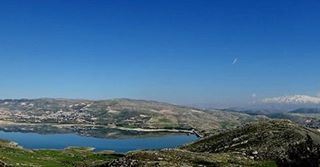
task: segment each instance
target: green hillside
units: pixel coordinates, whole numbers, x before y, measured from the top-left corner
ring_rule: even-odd
[[[13,143],[6,141],[0,141],[0,166],[26,166],[30,167],[33,166],[56,167],[61,167],[59,166],[67,167],[82,166],[80,167],[90,166],[94,166],[104,164],[116,158],[119,158],[121,155],[112,154],[107,152],[100,152],[94,153],[88,148],[67,148],[64,150],[29,150],[20,148]]]

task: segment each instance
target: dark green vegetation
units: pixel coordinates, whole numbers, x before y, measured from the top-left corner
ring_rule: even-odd
[[[90,149],[86,148],[68,148],[64,150],[28,150],[17,147],[15,144],[5,141],[0,141],[0,166],[40,166],[61,167],[59,166],[68,167],[72,167],[77,166],[81,167],[88,166],[95,166],[99,165],[104,164],[116,158],[122,157],[121,155],[113,154],[106,152],[101,152],[93,153]]]
[[[284,162],[301,162],[298,158],[292,159],[292,155],[299,155],[300,158],[306,157],[307,161],[319,155],[315,150],[309,157],[306,151],[299,154],[299,152],[289,151],[292,150],[300,150],[300,148],[296,149],[300,145],[304,145],[309,139],[315,145],[320,142],[320,133],[314,130],[297,125],[289,121],[281,120],[276,121],[261,121],[256,123],[248,124],[238,128],[210,136],[191,144],[182,147],[178,149],[155,151],[148,151],[131,153],[122,158],[116,160],[109,164],[112,166],[120,166],[118,165],[130,166],[129,164],[136,166],[271,166],[284,165]],[[302,156],[305,152],[306,154]],[[318,161],[316,161],[317,166]]]
[[[301,108],[299,109],[295,109],[297,110],[290,111],[290,113],[294,113],[309,114],[320,114],[320,108]]]
[[[320,158],[320,146],[319,144],[315,144],[312,138],[308,135],[305,141],[291,145],[289,145],[289,148],[286,153],[286,156],[278,159],[277,162],[278,165],[284,167],[305,167],[303,166],[310,167],[318,167],[320,163],[319,164]]]

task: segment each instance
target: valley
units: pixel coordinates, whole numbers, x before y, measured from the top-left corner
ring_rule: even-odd
[[[58,99],[20,99],[18,100],[0,100],[0,130],[3,137],[7,136],[14,141],[23,138],[18,144],[7,141],[2,142],[0,149],[6,153],[1,154],[0,161],[8,166],[47,166],[42,164],[53,164],[50,166],[58,166],[63,163],[70,166],[93,166],[97,167],[110,166],[212,166],[260,166],[271,167],[279,165],[283,160],[288,158],[288,151],[293,145],[304,143],[309,135],[316,148],[320,141],[320,132],[298,122],[293,119],[286,120],[262,114],[254,114],[237,112],[232,110],[202,109],[175,105],[152,101],[124,99],[105,100],[101,101]],[[314,111],[298,110],[287,114],[298,115],[302,113],[315,115]],[[29,138],[39,141],[34,145],[29,145],[23,141]],[[14,156],[37,157],[31,161]],[[52,154],[57,158],[48,158]],[[65,141],[58,145],[58,141]],[[74,145],[66,141],[73,141]],[[72,145],[77,147],[67,148]]]
[[[312,129],[300,126],[290,121],[282,120],[262,120],[254,123],[248,123],[240,127],[223,132],[217,133],[191,143],[175,148],[166,148],[155,150],[138,150],[122,154],[116,154],[109,151],[103,151],[93,152],[88,148],[79,148],[74,147],[61,150],[34,150],[24,149],[11,142],[1,141],[0,146],[0,162],[8,166],[62,166],[87,166],[102,167],[106,166],[111,167],[126,166],[130,167],[149,166],[157,166],[162,167],[171,166],[175,167],[184,166],[212,166],[223,167],[228,166],[232,167],[239,166],[273,167],[287,163],[294,164],[304,164],[312,162],[320,156],[316,150],[320,148],[320,133]],[[299,161],[292,159],[293,154],[300,157]],[[299,150],[303,151],[300,154]]]

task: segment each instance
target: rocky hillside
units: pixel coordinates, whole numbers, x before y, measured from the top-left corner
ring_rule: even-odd
[[[168,128],[204,130],[232,128],[238,126],[244,122],[255,120],[255,118],[246,114],[243,114],[231,112],[225,112],[217,110],[210,112],[194,108],[175,105],[151,101],[124,99],[102,100],[98,101],[84,100],[54,99],[22,99],[18,100],[0,100],[0,120],[13,122],[32,123],[49,123],[72,124],[88,124],[101,125],[116,126],[132,128]]]
[[[98,167],[120,167],[118,166],[127,167],[182,167],[180,166],[187,167],[241,167],[276,167],[276,163],[271,160],[255,160],[248,158],[244,155],[233,153],[220,153],[216,154],[208,153],[196,153],[188,151],[177,149],[172,150],[150,151],[143,151],[131,153],[122,158],[117,159],[108,164],[101,165]]]
[[[300,126],[290,121],[282,120],[276,120],[272,121],[262,121],[255,123],[244,125],[243,127],[232,130],[205,138],[197,142],[186,146],[182,148],[194,152],[206,152],[210,153],[233,152],[240,152],[245,155],[250,155],[262,158],[274,158],[280,155],[285,153],[291,143],[292,144],[302,142],[306,137],[307,134],[310,135],[315,143],[320,143],[320,134],[318,131]]]
[[[309,154],[317,158],[320,154],[316,151],[308,154],[308,150],[320,150],[319,145],[315,148],[310,149],[308,144],[304,144],[309,137],[314,143],[314,147],[320,142],[320,133],[311,129],[302,127],[289,121],[281,120],[275,121],[260,121],[255,123],[247,124],[241,127],[225,132],[213,135],[191,144],[183,146],[178,149],[155,151],[141,151],[129,154],[108,164],[108,166],[117,166],[121,165],[126,166],[269,166],[273,166],[289,162],[282,159],[291,158],[290,162],[294,162],[297,164],[304,164],[299,162],[303,157],[306,158],[308,163]],[[295,149],[296,144],[297,145],[307,151],[302,152],[303,155],[298,151],[302,149]],[[298,159],[292,159],[292,155],[297,155]],[[318,164],[317,160],[313,161],[313,163]]]

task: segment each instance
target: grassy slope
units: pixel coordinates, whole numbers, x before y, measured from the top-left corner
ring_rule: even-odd
[[[107,153],[94,153],[87,149],[83,148],[71,148],[63,150],[28,150],[19,148],[5,141],[0,141],[0,167],[2,162],[9,166],[36,166],[57,167],[64,166],[66,167],[71,166],[69,167],[76,166],[92,166],[101,164],[112,160],[121,156]]]

